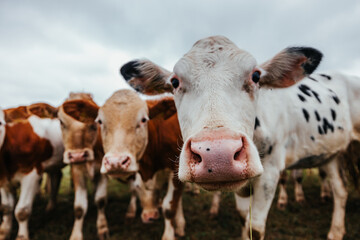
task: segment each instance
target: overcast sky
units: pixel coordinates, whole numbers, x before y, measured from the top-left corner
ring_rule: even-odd
[[[67,1],[28,1],[0,0],[0,105],[4,108],[44,101],[57,106],[64,100],[70,91],[84,91],[93,93],[98,104],[102,104],[114,91],[126,86],[118,71],[121,65],[135,58],[148,58],[170,70],[179,58],[188,51],[197,40],[212,35],[224,35],[234,42],[241,48],[253,54],[260,63],[268,59],[287,46],[307,45],[320,49],[324,54],[324,59],[318,71],[331,70],[338,70],[346,73],[360,75],[360,1],[308,0],[245,1],[241,0],[138,0],[124,1],[118,0],[84,1],[75,0]]]

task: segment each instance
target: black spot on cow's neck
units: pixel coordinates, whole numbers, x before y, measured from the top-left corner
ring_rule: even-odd
[[[298,95],[299,99],[303,102],[307,101],[306,100],[305,97],[299,94]]]
[[[317,80],[310,76],[308,76],[309,79],[314,81],[317,82]]]
[[[306,85],[305,84],[301,84],[299,87],[300,91],[304,93],[305,95],[310,96],[311,96],[310,92],[310,88]]]
[[[312,141],[316,141],[315,140],[314,136],[312,136],[310,137]]]
[[[272,150],[273,148],[271,144],[268,150],[268,151],[269,156],[272,152]]]
[[[260,127],[260,122],[258,118],[256,116],[255,121],[255,125],[254,129],[256,130],[257,127]]]
[[[325,134],[327,134],[327,130],[330,129],[333,133],[334,131],[334,126],[330,123],[329,122],[326,118],[323,118],[323,129]]]
[[[340,103],[340,99],[336,96],[332,96],[332,97],[336,104],[339,104]]]
[[[320,121],[321,119],[319,114],[315,109],[315,114],[317,121]]]
[[[304,116],[307,122],[309,122],[310,115],[309,114],[306,109],[302,109]]]
[[[329,80],[333,79],[328,75],[324,74],[320,74],[320,76],[327,78]]]
[[[342,131],[345,129],[341,126],[338,126],[338,129]]]
[[[335,121],[336,119],[336,114],[335,110],[331,109],[330,108],[331,112],[331,115],[333,120]]]
[[[320,135],[323,135],[324,133],[321,126],[318,126],[318,131]]]
[[[312,90],[311,91],[315,97],[318,101],[320,104],[321,102],[321,101],[319,97],[319,94],[316,92]]]

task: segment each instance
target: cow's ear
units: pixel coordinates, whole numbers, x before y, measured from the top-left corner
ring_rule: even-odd
[[[152,119],[156,118],[157,117],[162,116],[165,120],[176,114],[176,107],[173,99],[171,98],[166,98],[161,100],[154,105],[153,106],[149,106],[149,118]]]
[[[120,69],[120,73],[129,84],[133,88],[138,92],[145,94],[150,95],[158,94],[166,92],[172,92],[173,88],[169,81],[169,79],[172,73],[161,67],[147,60],[133,60],[123,65]]]
[[[261,77],[259,82],[260,86],[271,88],[282,88],[291,86],[306,76],[311,74],[318,66],[321,61],[322,57],[322,53],[316,49],[308,47],[291,47],[285,49],[275,56],[275,57],[261,65],[261,67],[264,71],[262,72]]]
[[[87,123],[91,123],[94,122],[98,114],[99,107],[91,102],[89,101],[84,100],[80,99],[81,100],[72,100],[65,102],[62,106],[63,109],[66,114],[77,120],[81,122]]]

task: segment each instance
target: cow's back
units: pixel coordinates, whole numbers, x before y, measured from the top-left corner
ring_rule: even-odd
[[[320,75],[313,75],[296,84],[285,91],[277,89],[269,90],[262,90],[259,96],[257,123],[255,133],[255,141],[262,155],[270,155],[273,148],[284,152],[287,160],[285,166],[290,166],[298,160],[303,161],[298,167],[311,167],[320,163],[340,151],[345,150],[352,136],[352,121],[350,111],[348,96],[348,88],[341,77],[337,75],[331,76],[322,74]]]

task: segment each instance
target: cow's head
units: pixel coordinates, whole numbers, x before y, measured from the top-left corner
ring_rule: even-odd
[[[96,121],[100,124],[104,150],[105,154],[100,171],[114,177],[118,177],[125,178],[133,174],[139,170],[137,161],[141,158],[146,148],[148,140],[148,131],[147,127],[148,115],[148,109],[145,101],[140,98],[137,93],[131,90],[119,90],[112,95],[99,110],[99,113]]]
[[[92,101],[85,99],[71,99],[66,101],[59,107],[58,116],[61,124],[62,136],[65,149],[64,156],[64,163],[69,164],[76,164],[94,161],[94,151],[93,149],[97,140],[99,128],[95,120],[97,116],[99,107]]]
[[[5,137],[6,130],[5,125],[6,124],[5,120],[5,116],[4,112],[0,107],[0,149],[3,144]]]
[[[248,179],[255,177],[261,174],[263,170],[258,152],[253,141],[254,128],[259,88],[284,88],[292,85],[314,71],[321,60],[322,54],[314,48],[299,47],[287,48],[262,65],[258,65],[254,57],[248,53],[240,49],[227,38],[219,36],[202,39],[195,43],[191,50],[177,62],[172,73],[146,60],[139,60],[130,62],[121,67],[121,72],[124,77],[136,90],[149,94],[154,94],[164,92],[173,92],[184,142],[179,161],[179,180],[195,182],[207,190],[235,190],[244,186]]]

